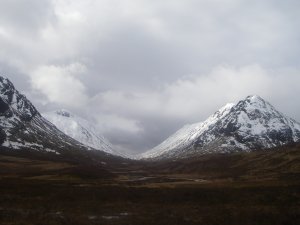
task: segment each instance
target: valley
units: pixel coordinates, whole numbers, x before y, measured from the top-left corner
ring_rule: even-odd
[[[300,224],[300,195],[299,191],[300,181],[300,145],[296,145],[270,151],[259,151],[250,153],[220,154],[205,156],[195,159],[154,161],[134,161],[121,158],[104,162],[103,157],[98,157],[92,153],[94,160],[93,165],[87,161],[66,160],[58,157],[51,158],[33,153],[25,158],[21,153],[1,151],[0,162],[0,224],[50,224],[72,224],[76,225],[91,224],[191,224],[250,224]]]
[[[119,0],[0,0],[0,225],[300,225],[300,62],[300,1],[195,0],[175,1]]]
[[[65,110],[60,110],[48,113],[44,117],[26,97],[19,92],[9,80],[0,76],[0,218],[0,225],[139,225],[194,225],[269,225],[295,225],[300,223],[300,124],[279,112],[269,103],[257,95],[249,96],[235,104],[229,104],[217,111],[205,121],[185,126],[154,148],[140,154],[130,156],[125,152],[121,152],[105,138],[93,123]]]

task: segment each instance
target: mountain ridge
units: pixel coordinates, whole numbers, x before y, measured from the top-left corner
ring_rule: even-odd
[[[100,150],[111,154],[124,157],[129,157],[124,153],[118,152],[114,147],[101,133],[92,123],[85,119],[80,117],[65,109],[62,109],[53,111],[50,112],[42,113],[42,115],[64,133],[69,136],[81,143],[91,148],[96,150]]]
[[[205,120],[205,121],[184,126],[160,144],[151,150],[140,154],[134,157],[118,151],[106,140],[90,122],[71,113],[66,110],[60,110],[48,115],[50,122],[42,116],[30,101],[26,97],[16,90],[13,84],[6,78],[0,76],[0,145],[6,147],[14,149],[30,148],[30,149],[60,154],[66,150],[74,149],[89,150],[100,150],[105,153],[121,156],[126,158],[143,159],[174,158],[184,158],[202,154],[215,153],[248,152],[253,150],[274,148],[293,143],[300,142],[300,123],[297,122],[278,111],[268,102],[256,95],[251,95],[235,104],[231,102],[227,104]]]
[[[223,107],[203,122],[185,126],[176,132],[159,145],[148,151],[139,155],[138,159],[164,158],[181,157],[186,157],[199,154],[214,153],[220,153],[242,151],[251,151],[255,149],[273,148],[294,142],[300,141],[300,124],[294,120],[287,117],[278,111],[269,103],[257,95],[251,95],[235,104],[230,103]]]
[[[27,99],[25,95],[21,94],[7,78],[0,76],[0,134],[1,146],[13,149],[28,149],[46,152],[54,153],[59,155],[65,151],[67,151],[72,148],[79,150],[86,150],[85,146],[63,133],[41,115],[31,102]]]

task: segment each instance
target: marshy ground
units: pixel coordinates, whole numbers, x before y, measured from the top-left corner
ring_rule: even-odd
[[[0,225],[41,225],[68,224],[76,225],[93,224],[106,225],[115,224],[150,225],[164,224],[181,225],[185,224],[228,225],[300,224],[300,209],[299,150],[297,146],[286,150],[280,150],[275,153],[263,152],[247,154],[235,154],[230,156],[220,155],[201,157],[197,159],[165,162],[138,162],[124,161],[110,165],[108,162],[99,161],[100,167],[83,163],[64,162],[60,160],[50,160],[13,155],[1,154],[0,159]]]

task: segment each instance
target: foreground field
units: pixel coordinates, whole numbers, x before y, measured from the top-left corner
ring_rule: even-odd
[[[24,180],[9,179],[1,181],[0,220],[2,225],[15,224],[42,224],[46,225],[55,224],[142,224],[229,224],[250,224],[300,224],[299,199],[299,186],[294,184],[275,184],[271,183],[257,184],[241,184],[193,185],[189,184],[172,187],[132,187],[120,185],[108,185],[100,182],[58,181]]]
[[[87,224],[112,225],[123,224],[142,225],[169,225],[199,224],[210,225],[262,225],[266,224],[279,225],[284,224],[293,225],[300,224],[300,211],[299,152],[297,148],[285,152],[279,151],[271,156],[269,152],[255,153],[246,155],[218,156],[205,157],[193,160],[153,163],[124,161],[117,164],[110,165],[103,161],[99,162],[102,167],[83,163],[79,164],[54,160],[36,159],[5,155],[0,155],[0,225],[47,225],[62,224],[83,225]]]

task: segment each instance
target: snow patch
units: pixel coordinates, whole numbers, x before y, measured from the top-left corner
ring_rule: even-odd
[[[89,150],[95,149],[96,150],[100,150],[111,154],[126,157],[128,156],[115,150],[110,142],[105,138],[103,136],[95,126],[90,122],[65,110],[60,110],[52,112],[44,113],[43,116],[52,123],[60,130],[67,135],[88,147]]]
[[[257,95],[253,95],[235,104],[231,103],[226,105],[219,110],[203,122],[187,125],[179,130],[153,149],[141,154],[136,157],[138,159],[143,159],[163,157],[169,157],[167,158],[177,157],[192,153],[206,154],[207,153],[218,152],[222,153],[234,151],[250,151],[257,148],[270,148],[283,145],[292,142],[300,141],[300,124],[279,112],[269,103]]]

